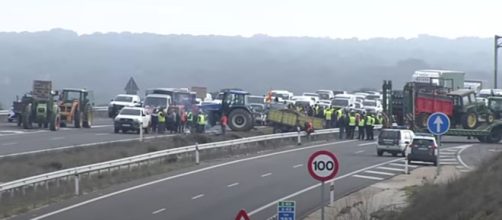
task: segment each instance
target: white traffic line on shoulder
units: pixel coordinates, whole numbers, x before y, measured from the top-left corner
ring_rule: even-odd
[[[440,161],[446,161],[444,162],[449,161],[457,161],[457,158],[440,158]]]
[[[154,215],[158,214],[159,213],[163,212],[167,209],[166,208],[162,208],[162,209],[157,210],[151,213]]]
[[[204,197],[204,194],[201,194],[197,195],[193,197],[192,196],[192,200],[194,200]]]
[[[461,164],[457,161],[453,162],[447,161],[444,162],[442,161],[441,160],[439,164],[442,165],[456,165]]]
[[[355,154],[359,154],[365,152],[365,150],[362,150],[354,152]]]
[[[353,175],[353,177],[361,178],[366,179],[375,180],[379,180],[379,181],[384,179],[385,178],[371,176],[361,175]]]
[[[264,173],[266,174],[262,174],[261,177],[266,177],[272,175],[272,173]]]
[[[379,169],[386,170],[395,171],[404,172],[404,170],[402,167],[401,169],[388,167],[382,166],[376,168]]]
[[[372,145],[376,145],[377,142],[371,142],[369,143],[360,144],[357,146],[363,146]]]
[[[409,165],[397,163],[389,163],[391,164],[387,164],[393,166],[405,167],[407,166],[412,168],[416,168],[419,166],[415,165],[413,165],[407,164]]]
[[[393,176],[397,174],[387,172],[383,172],[377,171],[368,170],[363,172],[367,173],[376,174],[380,175]]]
[[[80,207],[88,204],[121,194],[134,190],[170,180],[199,173],[210,170],[235,164],[242,162],[274,156],[294,152],[305,150],[313,149],[323,147],[331,147],[335,145],[353,142],[356,140],[347,140],[343,141],[333,142],[303,147],[262,155],[227,162],[183,173],[152,181],[113,192],[97,197],[75,204],[50,212],[31,219],[32,220],[37,220],[44,219],[57,214]],[[372,166],[352,172],[351,175],[361,171],[385,164],[389,162],[389,161],[383,163]],[[399,159],[391,160],[390,162],[401,160],[401,158]],[[350,176],[350,175],[345,175],[340,177],[344,178]],[[314,186],[314,188],[320,186],[320,184]],[[276,205],[276,202],[271,205]],[[338,177],[337,180],[342,178]]]
[[[10,142],[8,143],[4,143],[0,145],[2,146],[8,146],[15,145],[18,143],[16,142]]]
[[[240,183],[237,182],[227,185],[228,189],[229,188],[239,185],[239,184]]]
[[[98,136],[102,136],[111,135],[108,133],[97,133],[94,135]]]

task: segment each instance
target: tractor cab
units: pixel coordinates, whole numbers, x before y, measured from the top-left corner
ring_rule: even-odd
[[[495,118],[497,119],[501,119],[502,117],[502,97],[500,96],[492,96],[487,98],[488,100],[488,107],[492,112],[493,113]]]
[[[92,123],[93,115],[92,108],[94,104],[93,92],[83,89],[63,89],[60,95],[61,126],[64,127],[68,124],[73,124],[77,128],[85,127],[83,128],[90,128]]]

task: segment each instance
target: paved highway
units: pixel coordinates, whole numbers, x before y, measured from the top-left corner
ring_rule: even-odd
[[[55,148],[76,145],[86,144],[107,141],[111,141],[135,138],[139,136],[135,134],[113,134],[113,127],[111,119],[96,119],[92,128],[90,129],[78,129],[70,127],[68,128],[61,128],[60,131],[54,132],[47,129],[37,129],[27,130],[17,127],[15,123],[0,123],[0,155],[4,155],[25,152],[35,151]]]
[[[114,189],[83,196],[75,200],[53,205],[16,218],[17,219],[48,219],[52,220],[79,219],[201,219],[233,219],[238,210],[245,209],[252,214],[251,219],[266,219],[274,215],[276,202],[279,198],[297,200],[297,214],[301,217],[320,207],[318,183],[309,176],[305,164],[308,157],[312,152],[323,149],[336,153],[342,165],[335,183],[335,193],[337,198],[374,183],[401,173],[404,165],[401,158],[376,156],[375,142],[341,141],[310,146],[294,147],[282,151],[231,161],[202,165],[194,169],[183,170],[150,180],[145,180],[124,186],[114,187]],[[445,143],[445,153],[442,158],[446,163],[456,161],[456,153],[471,146],[479,144]]]

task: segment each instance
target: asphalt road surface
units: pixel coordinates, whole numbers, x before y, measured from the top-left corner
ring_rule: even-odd
[[[62,128],[58,131],[51,131],[47,129],[35,129],[27,130],[17,127],[15,123],[0,123],[0,156],[4,155],[42,150],[62,147],[100,142],[137,138],[138,134],[113,134],[113,123],[111,119],[95,119],[93,127],[89,129],[81,128],[79,129],[71,127],[66,128]]]
[[[15,218],[16,219],[84,220],[91,219],[172,219],[180,220],[201,219],[213,220],[234,219],[239,209],[246,209],[251,215],[251,219],[268,219],[276,213],[276,202],[284,199],[297,201],[298,220],[321,206],[319,184],[309,176],[305,162],[311,153],[322,149],[334,152],[340,161],[340,171],[334,184],[336,198],[396,175],[403,173],[404,163],[403,158],[387,156],[376,157],[375,142],[349,140],[308,146],[294,147],[272,153],[236,160],[203,165],[196,168],[188,169],[166,174],[164,176],[128,184],[103,191],[83,196],[74,200],[52,205]],[[445,137],[442,161],[462,165],[458,160],[457,153],[482,145],[476,142],[466,143],[458,142],[454,137],[450,143]],[[328,187],[326,187],[326,203],[328,198]],[[421,164],[414,164],[411,168],[415,168]]]

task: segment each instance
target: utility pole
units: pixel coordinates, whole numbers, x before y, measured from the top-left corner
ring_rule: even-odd
[[[498,48],[500,48],[502,47],[502,43],[499,43],[499,39],[502,39],[502,36],[495,35],[494,38],[494,89],[497,89],[498,87],[497,81],[498,81],[497,77],[498,73]]]

